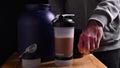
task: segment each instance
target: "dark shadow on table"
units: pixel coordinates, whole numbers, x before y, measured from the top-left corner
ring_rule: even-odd
[[[79,58],[83,56],[78,50],[78,45],[79,37],[82,31],[82,29],[79,29],[75,28],[74,39],[74,43],[73,54],[73,58]]]

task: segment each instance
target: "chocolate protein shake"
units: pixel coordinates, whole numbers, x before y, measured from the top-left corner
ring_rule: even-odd
[[[58,66],[65,66],[72,65],[73,50],[74,35],[74,22],[71,18],[72,15],[73,17],[73,14],[65,14],[61,15],[57,15],[55,20],[53,21],[54,25],[54,29],[55,39],[55,64]]]

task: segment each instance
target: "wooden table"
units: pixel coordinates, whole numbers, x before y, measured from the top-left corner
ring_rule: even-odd
[[[85,55],[85,56],[81,58],[73,59],[73,65],[69,66],[59,67],[55,66],[54,61],[44,62],[46,63],[41,63],[40,68],[107,68],[104,64],[99,61],[96,57],[91,54],[87,55]],[[22,68],[22,66],[17,54],[18,53],[14,53],[4,64],[2,67],[3,68]]]

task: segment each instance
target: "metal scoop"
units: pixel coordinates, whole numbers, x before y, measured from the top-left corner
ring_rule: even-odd
[[[18,57],[20,58],[26,53],[34,53],[37,49],[37,44],[33,44],[29,46],[25,49],[25,51]]]

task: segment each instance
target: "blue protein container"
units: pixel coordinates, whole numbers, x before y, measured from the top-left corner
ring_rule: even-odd
[[[54,14],[52,13],[50,4],[39,4],[38,2],[34,3],[30,2],[31,3],[27,3],[26,6],[24,13],[20,15],[22,16],[19,17],[18,24],[18,51],[19,55],[23,53],[27,47],[28,47],[33,44],[36,44],[37,46],[37,50],[36,52],[39,58],[40,55],[41,61],[42,62],[48,61],[54,58],[54,33],[53,26],[51,21],[55,18]],[[34,57],[35,56],[31,57],[34,58]]]

